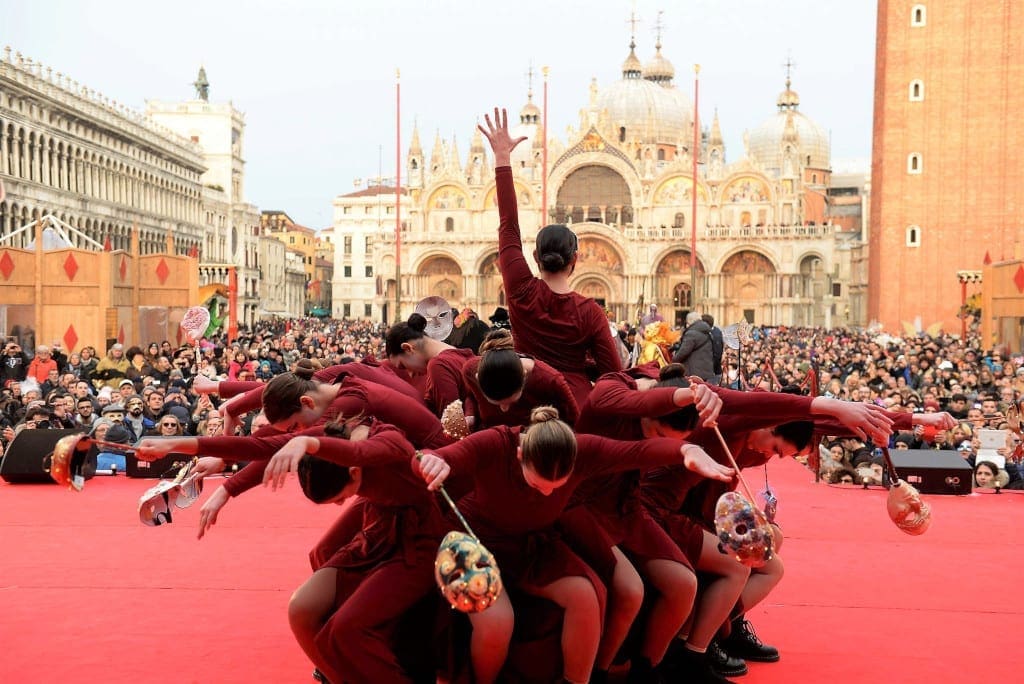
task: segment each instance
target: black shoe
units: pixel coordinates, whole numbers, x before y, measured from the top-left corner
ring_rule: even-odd
[[[734,677],[744,675],[749,671],[744,660],[730,656],[714,639],[708,647],[707,655],[711,663],[712,668],[719,674],[725,677]]]
[[[733,621],[731,634],[727,638],[722,640],[721,645],[725,652],[734,657],[749,661],[770,663],[779,661],[779,651],[774,647],[763,644],[754,631],[752,624],[741,615]]]
[[[701,653],[687,649],[684,649],[674,664],[673,678],[688,684],[731,684],[730,680],[714,670],[711,656],[707,653]]]
[[[314,680],[323,684],[329,684],[329,682],[325,675],[320,671],[318,669],[314,668],[312,675]]]

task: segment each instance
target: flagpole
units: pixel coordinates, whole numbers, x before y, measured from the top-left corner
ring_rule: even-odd
[[[396,251],[395,258],[396,271],[395,306],[393,322],[397,323],[400,319],[401,275],[401,168],[400,93],[400,71],[396,67],[396,159],[395,192],[396,211],[395,238]]]
[[[697,199],[698,189],[697,168],[699,152],[699,134],[698,93],[700,65],[694,64],[694,104],[693,133],[692,168],[692,209],[690,255],[691,311],[697,310],[697,260],[696,253]]]
[[[541,130],[543,136],[542,145],[542,213],[540,222],[542,226],[548,224],[548,203],[547,199],[548,191],[548,137],[546,132],[548,119],[548,83],[549,67],[545,65],[542,69],[544,79],[543,88],[543,116]]]

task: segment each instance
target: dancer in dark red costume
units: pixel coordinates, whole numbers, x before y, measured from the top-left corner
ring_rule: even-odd
[[[835,427],[844,432],[852,432],[863,438],[884,442],[892,431],[892,416],[875,406],[826,398],[766,392],[739,392],[715,390],[731,399],[735,397],[738,409],[720,414],[718,424],[741,468],[761,464],[773,455],[795,455],[808,446],[816,423]],[[733,487],[712,487],[671,465],[652,469],[643,478],[643,497],[650,510],[681,544],[698,533],[708,537],[713,529],[714,507],[720,495]],[[747,611],[764,599],[783,577],[782,557],[777,553],[766,565],[751,572],[736,603]],[[748,624],[740,617],[736,621],[744,640],[726,638],[722,644],[727,655],[748,660],[772,661],[778,659],[778,651],[759,642]],[[688,434],[688,439],[701,445],[718,460],[728,461],[712,429],[699,427]],[[726,616],[717,610],[706,620],[698,620],[701,636],[709,638],[719,627],[718,620]],[[781,532],[776,528],[778,540],[781,544]]]
[[[420,468],[432,489],[448,478],[472,480],[472,489],[458,505],[483,543],[496,555],[506,585],[550,600],[565,608],[562,638],[565,680],[580,683],[589,681],[600,638],[601,621],[598,582],[592,571],[559,538],[553,527],[573,492],[585,477],[679,461],[706,476],[730,480],[733,470],[711,461],[703,451],[670,439],[654,439],[637,442],[620,442],[591,435],[575,435],[550,406],[534,409],[529,429],[498,427],[475,433],[451,446],[424,455]],[[471,655],[478,684],[494,681],[504,662],[514,621],[511,603],[506,593],[488,611],[470,616],[473,627]],[[587,455],[577,461],[576,452]]]
[[[439,417],[447,406],[456,400],[465,400],[467,396],[462,370],[466,362],[476,356],[472,349],[460,349],[441,341],[433,339],[425,334],[427,319],[415,312],[406,322],[397,323],[388,330],[385,342],[386,353],[391,364],[412,373],[426,376],[425,402],[430,410]]]
[[[578,243],[576,235],[564,225],[547,225],[537,234],[534,258],[540,269],[540,279],[533,276],[525,259],[519,225],[516,191],[513,180],[510,157],[512,151],[525,137],[513,140],[508,132],[507,111],[495,108],[493,121],[485,115],[486,125],[478,128],[489,139],[495,158],[496,190],[500,216],[499,239],[499,264],[517,350],[551,365],[565,376],[579,404],[592,389],[588,371],[594,366],[595,376],[621,369],[622,365],[604,311],[596,301],[572,291],[569,282],[577,261]]]
[[[294,594],[289,604],[289,621],[298,642],[320,672],[333,682],[373,682],[402,683],[414,681],[401,665],[391,642],[396,621],[424,598],[434,594],[433,565],[438,541],[448,529],[435,500],[411,466],[414,449],[396,428],[372,421],[359,441],[309,434],[297,436],[283,435],[285,442],[271,459],[266,478],[276,486],[287,471],[298,472],[306,495],[318,503],[338,503],[357,495],[362,503],[358,508],[361,524]],[[149,445],[158,440],[145,440],[138,446],[138,457],[148,460],[161,453]],[[347,426],[330,423],[327,433],[347,434]],[[245,458],[266,456],[260,452],[245,454]],[[238,441],[247,438],[215,438]],[[320,426],[309,430],[324,432]]]
[[[465,410],[471,429],[480,429],[502,425],[513,427],[529,424],[532,409],[540,405],[552,405],[566,423],[573,426],[578,416],[578,405],[563,375],[544,362],[522,356],[513,349],[512,334],[506,330],[496,330],[488,334],[480,348],[481,356],[470,359],[463,367],[463,380],[470,393]]]
[[[616,560],[609,583],[609,612],[598,661],[598,670],[608,668],[640,607],[637,596],[643,597],[643,587],[638,570],[657,595],[647,615],[639,654],[632,658],[630,681],[648,681],[693,610],[698,581],[692,567],[714,575],[714,579],[701,594],[698,620],[706,620],[716,607],[721,617],[711,620],[711,628],[702,630],[699,624],[686,635],[693,656],[684,660],[687,682],[722,682],[710,659],[702,657],[720,621],[727,616],[746,580],[747,568],[719,553],[713,534],[705,540],[699,526],[688,537],[672,538],[649,514],[639,498],[640,470],[590,479],[582,484],[561,523],[577,539],[586,533],[586,516],[593,516],[616,546]],[[655,436],[683,438],[699,422],[714,422],[724,404],[710,386],[700,384],[690,385],[682,376],[682,366],[667,366],[666,375],[674,379],[659,383],[657,364],[648,365],[600,377],[582,410],[578,431],[620,439],[639,439]],[[627,551],[637,567],[630,563],[618,548]]]

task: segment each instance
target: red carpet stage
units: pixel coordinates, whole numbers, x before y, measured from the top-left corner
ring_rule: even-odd
[[[311,667],[290,636],[285,609],[292,590],[310,574],[306,552],[338,512],[335,506],[318,507],[304,500],[294,481],[283,493],[260,489],[227,504],[218,523],[202,542],[195,539],[199,507],[218,482],[210,481],[202,499],[189,509],[174,512],[174,524],[153,528],[138,523],[137,500],[153,481],[96,476],[80,494],[49,485],[0,485],[0,682],[105,682],[173,681],[179,683],[310,682]],[[1015,652],[1023,620],[1024,497],[1015,492],[926,497],[934,512],[930,530],[922,537],[905,536],[887,518],[884,491],[814,485],[810,473],[794,462],[773,462],[768,471],[779,498],[779,520],[788,538],[781,552],[788,573],[775,594],[749,614],[763,640],[779,647],[783,659],[777,664],[751,664],[745,683],[804,682],[996,682],[1016,680],[1020,671]],[[760,488],[761,473],[751,471],[752,485]]]

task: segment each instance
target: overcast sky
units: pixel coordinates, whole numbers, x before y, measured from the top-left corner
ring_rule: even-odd
[[[384,176],[393,176],[395,163],[395,68],[401,68],[403,159],[415,120],[428,156],[436,131],[449,140],[454,134],[464,158],[475,122],[494,105],[506,106],[514,116],[526,100],[528,68],[548,65],[550,131],[564,140],[567,126],[577,124],[593,76],[602,87],[620,78],[630,39],[629,14],[637,8],[637,55],[643,63],[653,57],[658,10],[662,8],[662,54],[676,66],[676,84],[693,98],[693,63],[701,63],[699,108],[703,124],[718,110],[730,162],[742,155],[742,135],[775,114],[775,99],[784,86],[786,58],[793,60],[793,88],[800,94],[801,110],[831,133],[833,165],[838,170],[851,160],[867,171],[871,140],[876,3],[871,0],[525,0],[498,2],[474,0],[248,0],[179,0],[169,3],[115,0],[36,0],[6,3],[0,11],[0,42],[118,101],[143,111],[146,99],[170,101],[195,97],[191,84],[201,63],[206,66],[212,102],[230,101],[245,114],[246,199],[263,209],[284,209],[298,222],[317,229],[330,225],[332,197],[352,191],[354,179],[376,176],[381,157]],[[536,78],[534,102],[541,106],[540,78]]]

